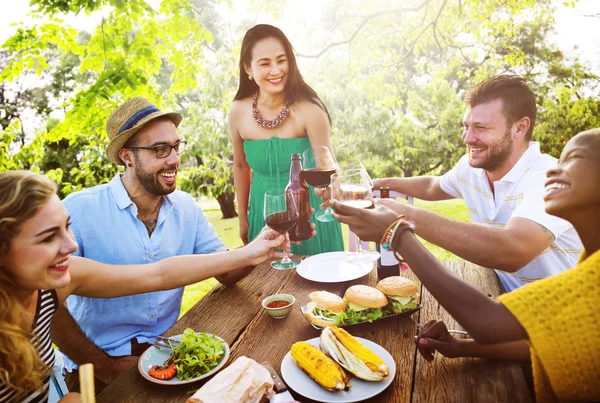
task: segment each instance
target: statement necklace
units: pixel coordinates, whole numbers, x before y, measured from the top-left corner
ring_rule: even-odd
[[[257,124],[262,127],[268,129],[273,129],[278,127],[284,122],[287,117],[289,113],[289,105],[287,99],[285,100],[283,108],[279,115],[275,118],[271,120],[267,120],[263,118],[257,108],[257,100],[259,92],[257,90],[253,97],[252,110],[253,117]]]

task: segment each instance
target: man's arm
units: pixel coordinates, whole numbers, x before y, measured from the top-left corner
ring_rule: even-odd
[[[392,190],[423,200],[431,201],[446,200],[455,198],[443,191],[440,185],[440,181],[441,177],[437,176],[417,176],[419,177],[399,178],[384,178],[374,180],[374,188],[378,189],[382,186],[388,186]]]
[[[225,286],[232,286],[251,273],[255,266],[247,266],[242,268],[236,269],[218,276],[215,276],[215,279],[220,283]]]
[[[77,364],[92,363],[94,367],[95,376],[103,382],[107,384],[111,382],[123,371],[138,361],[136,356],[111,357],[87,338],[71,315],[65,305],[60,305],[57,310],[51,324],[51,336],[54,343],[58,346],[61,351]]]
[[[445,249],[466,260],[485,267],[494,268],[508,272],[515,272],[530,262],[550,246],[554,240],[554,235],[548,229],[533,221],[519,217],[511,218],[505,227],[492,227],[481,224],[471,223],[450,219],[424,209],[392,201],[382,200],[383,204],[401,214],[405,214],[406,219],[415,222],[416,233],[424,239],[440,247]]]

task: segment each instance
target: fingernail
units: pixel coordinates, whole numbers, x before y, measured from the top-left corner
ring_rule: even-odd
[[[281,243],[282,242],[285,240],[285,236],[281,235],[277,238],[277,241]]]

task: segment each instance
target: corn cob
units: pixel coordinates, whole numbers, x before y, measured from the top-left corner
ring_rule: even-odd
[[[385,376],[389,375],[389,370],[381,358],[363,344],[353,337],[353,336],[343,329],[338,327],[329,327],[329,328],[341,343],[353,354],[363,361],[370,370],[374,372],[379,373],[385,377]]]
[[[326,389],[332,391],[344,390],[350,388],[349,381],[350,376],[336,363],[332,359],[328,357],[320,350],[306,342],[297,342],[292,345],[291,352],[291,356],[295,363],[310,377],[321,386]]]

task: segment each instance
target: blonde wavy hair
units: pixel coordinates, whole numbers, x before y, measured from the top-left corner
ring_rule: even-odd
[[[23,327],[24,321],[31,318],[14,294],[15,285],[7,269],[4,265],[4,261],[9,251],[11,239],[18,235],[24,222],[36,214],[55,192],[55,184],[45,176],[27,171],[9,171],[0,173],[0,242],[0,330],[0,384],[4,384],[8,389],[16,393],[15,400],[20,400],[33,391],[40,391],[43,385],[43,378],[50,374],[50,369],[43,363],[37,351],[30,342],[31,330]]]

